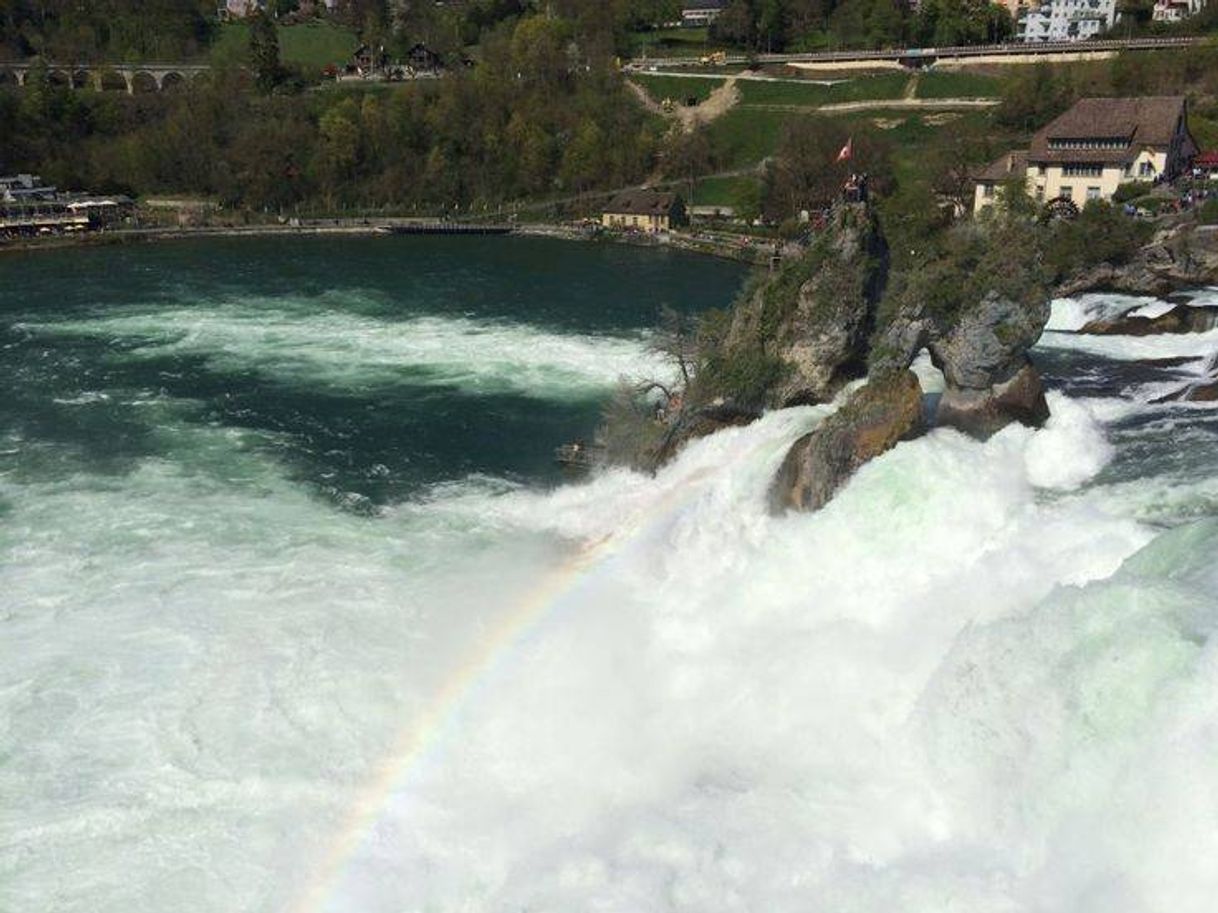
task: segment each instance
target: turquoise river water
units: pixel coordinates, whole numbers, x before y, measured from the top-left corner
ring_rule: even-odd
[[[554,445],[589,434],[616,380],[670,371],[649,347],[658,309],[726,306],[745,278],[737,265],[666,252],[521,239],[263,239],[56,252],[0,258],[0,911],[390,913],[405,911],[809,911],[875,913],[1210,913],[1218,883],[1218,410],[1152,402],[1197,375],[1203,362],[1151,366],[1146,359],[1212,356],[1218,333],[1136,339],[1073,334],[1089,316],[1166,304],[1106,295],[1059,302],[1035,356],[1050,381],[1053,417],[1043,430],[1010,427],[983,444],[940,429],[867,465],[828,508],[814,515],[769,516],[765,489],[787,446],[833,407],[789,409],[695,443],[653,478],[619,470],[572,481],[551,464]]]

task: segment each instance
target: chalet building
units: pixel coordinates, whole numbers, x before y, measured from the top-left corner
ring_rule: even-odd
[[[439,73],[444,67],[443,57],[429,48],[423,43],[416,43],[407,53],[405,62],[413,73]]]
[[[1093,199],[1110,199],[1121,184],[1135,181],[1152,182],[1171,180],[1188,170],[1198,148],[1189,131],[1186,98],[1180,97],[1084,98],[1034,136],[1029,150],[1006,153],[976,177],[974,213],[993,203],[1000,186],[1011,181],[1022,181],[1034,200],[1068,199],[1080,206]]]
[[[688,28],[698,28],[710,26],[729,5],[728,0],[686,0],[682,7],[681,26]]]
[[[649,233],[666,232],[672,228],[686,224],[686,211],[681,197],[674,193],[645,189],[624,192],[614,197],[602,213],[602,225],[607,228],[631,230]]]
[[[389,61],[383,46],[375,49],[367,44],[362,44],[353,52],[350,62],[346,65],[345,70],[348,75],[357,75],[364,78],[382,72]]]

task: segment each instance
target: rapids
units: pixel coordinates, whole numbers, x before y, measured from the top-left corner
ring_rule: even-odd
[[[393,277],[327,289],[300,250],[265,247],[304,288],[275,288],[258,279],[254,253],[203,247],[238,260],[210,292],[191,269],[164,287],[166,249],[139,251],[80,303],[57,303],[51,263],[36,264],[43,303],[8,282],[25,260],[0,263],[0,373],[12,395],[0,409],[0,903],[2,911],[562,911],[717,910],[1209,913],[1218,885],[1218,653],[1218,412],[1149,401],[1198,369],[1138,366],[1120,340],[1073,336],[1082,313],[1155,304],[1125,299],[1062,301],[1037,355],[1051,383],[1052,420],[1039,432],[1012,426],[983,444],[942,429],[868,464],[820,514],[769,517],[764,492],[787,446],[833,407],[791,409],[695,443],[652,479],[620,470],[562,485],[545,466],[551,438],[584,429],[618,373],[662,369],[645,338],[646,309],[557,316],[532,295],[572,300],[594,284],[526,290],[500,276],[502,293],[455,309],[448,298],[489,280],[435,286],[406,307]],[[737,272],[698,278],[700,262],[630,251],[656,283],[724,305]],[[475,422],[499,423],[485,445],[503,452],[462,463],[434,442]],[[576,248],[566,277],[622,268]],[[1199,354],[1213,339],[1156,339],[1170,355]],[[566,247],[525,248],[525,258],[552,259]],[[597,310],[632,289],[598,289]],[[481,254],[506,276],[501,247]],[[431,413],[440,431],[416,434]]]

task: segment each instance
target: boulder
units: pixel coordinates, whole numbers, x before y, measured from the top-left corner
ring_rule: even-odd
[[[968,308],[946,329],[930,340],[928,346],[932,360],[943,373],[949,389],[984,390],[1006,383],[1028,366],[1027,351],[1038,341],[1049,318],[1051,310],[1049,299],[1039,298],[1031,303],[1015,301],[991,290],[974,305]]]
[[[1158,404],[1173,402],[1218,402],[1218,355],[1214,355],[1203,372],[1203,379],[1187,385],[1153,401]]]
[[[1049,411],[1039,373],[1030,362],[1026,362],[1010,379],[982,389],[969,389],[949,385],[940,399],[935,419],[936,425],[956,428],[974,437],[985,439],[1012,422],[1018,422],[1035,428],[1041,425],[1049,418]]]
[[[1218,402],[1218,378],[1210,378],[1212,379],[1194,385],[1187,390],[1183,398],[1187,401],[1196,402]]]
[[[789,509],[812,511],[824,506],[862,465],[894,447],[900,441],[920,433],[922,393],[916,375],[906,370],[876,377],[854,392],[839,410],[826,418],[815,430],[796,441],[787,454],[770,489],[770,507],[777,512]]]
[[[1170,310],[1156,317],[1137,315],[1123,315],[1107,319],[1088,322],[1077,332],[1089,335],[1119,335],[1140,336],[1207,332],[1218,325],[1218,306],[1196,306],[1178,304]]]

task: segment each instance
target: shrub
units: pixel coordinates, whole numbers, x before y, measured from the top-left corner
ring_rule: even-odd
[[[655,456],[663,442],[664,428],[656,417],[655,405],[630,384],[621,384],[603,410],[601,428],[598,436],[605,449],[605,457],[612,465],[624,465],[639,469],[651,469],[654,465]]]
[[[1125,216],[1118,208],[1104,202],[1094,201],[1086,205],[1076,220],[1056,222],[1049,227],[1050,234],[1046,248],[1046,262],[1053,280],[1060,281],[1075,272],[1102,263],[1118,265],[1128,262],[1149,237],[1153,229],[1149,224]]]
[[[1218,225],[1218,196],[1208,200],[1198,209],[1198,217],[1201,224],[1208,225]]]
[[[1140,181],[1121,184],[1114,193],[1112,198],[1114,203],[1123,203],[1132,201],[1148,195],[1153,190],[1153,185],[1148,182],[1142,182]]]

